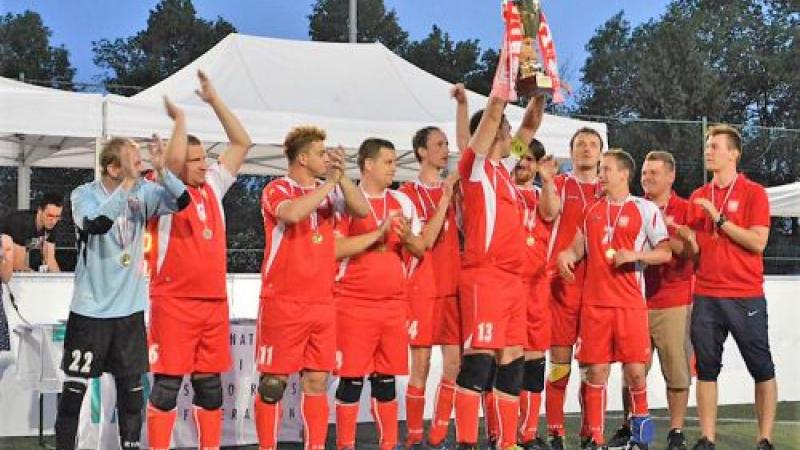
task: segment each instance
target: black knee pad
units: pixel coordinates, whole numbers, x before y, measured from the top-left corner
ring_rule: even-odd
[[[380,402],[388,402],[394,400],[396,397],[396,385],[395,376],[377,374],[369,377],[371,385],[371,396]]]
[[[116,377],[115,382],[117,393],[117,405],[120,445],[121,449],[136,449],[140,448],[140,438],[143,419],[142,414],[142,410],[144,406],[144,395],[141,375],[133,375],[124,377]]]
[[[62,391],[58,407],[58,416],[79,418],[82,402],[87,389],[88,380],[82,382],[75,380],[67,379],[63,384]]]
[[[223,403],[223,395],[220,375],[216,374],[215,375],[203,377],[192,377],[191,381],[194,392],[193,404],[207,410],[215,410],[221,407]]]
[[[262,374],[259,381],[258,392],[263,402],[270,404],[276,404],[282,399],[287,383],[284,379],[270,374]]]
[[[468,354],[463,357],[461,368],[456,380],[456,384],[460,387],[466,389],[479,393],[483,392],[491,375],[494,359],[494,355],[483,353],[478,353],[474,354]]]
[[[363,378],[348,378],[342,377],[339,381],[335,397],[339,402],[350,404],[359,402],[364,383]]]
[[[488,392],[493,390],[497,372],[497,362],[495,358],[492,358],[490,370],[484,386],[484,392]]]
[[[495,389],[503,393],[518,397],[522,386],[522,382],[524,365],[524,359],[520,357],[507,364],[502,365],[498,365],[495,383]]]
[[[176,408],[177,398],[182,381],[183,376],[174,376],[159,374],[155,374],[153,386],[149,398],[149,403],[159,410],[164,411],[170,411]]]
[[[541,393],[544,389],[544,383],[546,364],[545,358],[539,358],[537,359],[529,360],[525,361],[522,385],[523,389],[530,392]]]

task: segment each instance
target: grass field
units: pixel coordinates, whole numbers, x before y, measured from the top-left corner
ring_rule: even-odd
[[[717,437],[717,450],[742,450],[755,449],[755,440],[757,431],[752,404],[720,407]],[[777,420],[774,435],[775,448],[779,450],[800,450],[800,402],[781,402],[778,407]],[[2,438],[0,442],[0,449],[17,450],[31,450],[40,449],[37,438]],[[357,446],[359,450],[369,450],[378,449],[373,425],[369,424],[359,425]],[[651,450],[662,450],[665,437],[669,424],[666,410],[656,410],[652,413],[657,420],[658,440]],[[699,437],[699,429],[694,408],[689,411],[690,418],[687,422],[684,430],[692,443]],[[618,427],[621,415],[610,411],[606,426],[607,434],[611,434]],[[579,428],[579,418],[573,415],[568,417],[567,428],[571,434]],[[282,444],[278,448],[288,450],[295,450],[303,448],[298,444]],[[245,446],[243,447],[222,447],[226,449],[256,450],[258,446]],[[568,440],[569,449],[578,449],[577,439],[572,438]],[[330,429],[328,448],[334,450],[333,428]],[[49,437],[47,441],[52,444],[53,438]],[[404,430],[401,424],[401,437]],[[545,426],[542,419],[541,427]]]

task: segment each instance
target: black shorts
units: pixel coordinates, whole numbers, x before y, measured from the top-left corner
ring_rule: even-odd
[[[68,319],[61,367],[68,377],[96,378],[106,371],[117,377],[143,374],[149,370],[147,351],[147,343],[143,311],[128,316],[117,318],[93,318],[71,312]]]
[[[730,333],[733,337],[750,374],[757,383],[770,380],[775,377],[774,366],[769,346],[767,309],[765,297],[749,298],[716,298],[695,296],[691,320],[691,339],[695,354],[698,381],[716,381],[722,366],[722,356],[724,343]]]

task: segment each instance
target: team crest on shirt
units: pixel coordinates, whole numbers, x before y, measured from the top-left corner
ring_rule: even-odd
[[[628,226],[630,220],[629,216],[625,215],[624,215],[619,218],[619,226],[624,228]]]
[[[735,213],[738,211],[739,205],[739,201],[737,200],[730,200],[727,205],[728,212]]]

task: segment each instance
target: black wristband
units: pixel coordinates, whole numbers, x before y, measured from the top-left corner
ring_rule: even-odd
[[[715,223],[715,225],[720,229],[727,220],[727,218],[723,215],[725,214],[721,214]]]

